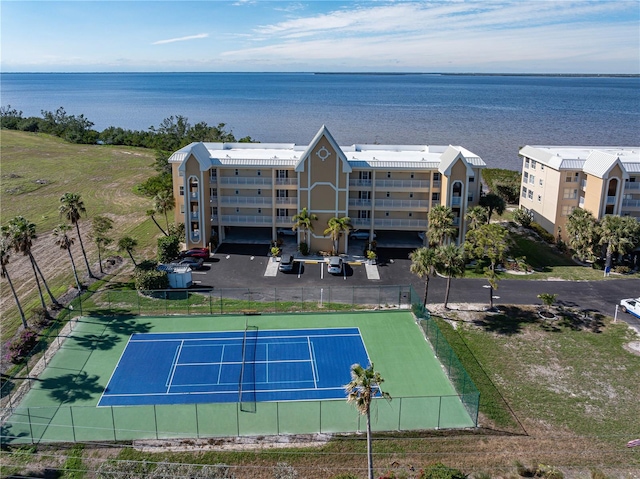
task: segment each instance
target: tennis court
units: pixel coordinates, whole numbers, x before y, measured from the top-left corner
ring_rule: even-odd
[[[344,399],[344,386],[349,380],[350,366],[355,363],[368,364],[369,360],[359,330],[354,328],[275,330],[260,330],[254,326],[245,331],[142,334],[132,335],[97,406],[234,402],[252,402],[339,399]]]
[[[110,441],[156,438],[183,438],[281,434],[346,433],[364,430],[364,420],[347,401],[343,387],[350,379],[350,365],[373,363],[385,380],[383,389],[392,395],[392,402],[375,398],[373,430],[380,431],[476,427],[478,392],[470,381],[459,377],[452,384],[450,366],[441,364],[410,310],[361,312],[204,316],[82,316],[20,403],[14,406],[3,428],[3,443],[74,441]]]

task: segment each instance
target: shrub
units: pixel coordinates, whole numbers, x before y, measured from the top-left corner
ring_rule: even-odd
[[[276,466],[274,472],[274,479],[297,479],[298,473],[294,467],[289,464],[285,462],[279,462]]]
[[[451,468],[440,463],[436,463],[436,464],[429,466],[420,472],[418,479],[466,479],[467,475],[457,469]]]
[[[530,227],[533,220],[533,216],[532,212],[523,208],[521,208],[514,211],[513,216],[513,220],[517,223],[523,227],[528,228]]]
[[[30,352],[34,349],[38,342],[38,338],[37,333],[33,330],[29,328],[23,330],[17,338],[15,338],[6,344],[5,348],[6,352],[5,359],[15,364],[17,364],[30,354]]]
[[[32,324],[34,325],[36,329],[40,329],[46,327],[50,322],[51,318],[47,309],[38,306],[32,310],[31,319]]]
[[[303,242],[301,243],[300,243],[298,248],[300,252],[303,256],[307,256],[309,253],[309,247],[308,243]]]
[[[622,265],[618,265],[613,268],[613,271],[616,273],[623,274],[627,274],[631,272],[631,269],[627,266]]]
[[[146,291],[160,289],[167,289],[169,286],[169,282],[167,272],[154,270],[148,271],[147,269],[142,271],[138,271],[134,273],[135,279],[135,286],[137,290]]]
[[[178,257],[179,253],[180,243],[178,236],[169,235],[171,236],[165,236],[158,238],[157,242],[158,252],[158,261],[162,263],[166,263],[170,262]]]
[[[532,230],[536,232],[544,241],[550,244],[552,244],[555,242],[555,238],[552,234],[545,230],[542,226],[535,222],[532,222],[530,226]]]

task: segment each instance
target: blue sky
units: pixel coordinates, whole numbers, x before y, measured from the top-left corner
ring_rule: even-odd
[[[5,72],[184,71],[260,71],[277,72],[308,71],[582,73],[640,73],[640,0],[614,0],[420,1],[277,1],[255,0],[215,1],[60,1],[2,0],[0,4],[1,50],[0,68]]]

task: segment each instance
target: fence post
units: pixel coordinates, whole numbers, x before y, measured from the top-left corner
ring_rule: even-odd
[[[435,429],[440,429],[441,410],[442,397],[443,396],[439,396],[439,402],[438,417],[438,421],[437,428]]]
[[[118,441],[117,440],[116,428],[115,423],[114,411],[113,406],[110,406],[112,418],[112,423],[114,438],[114,442]]]
[[[155,431],[156,435],[156,439],[158,439],[158,428],[157,419],[156,406],[155,404],[153,405],[154,419]]]
[[[195,410],[196,428],[196,436],[199,440],[200,437],[199,432],[199,426],[198,407],[198,403],[195,403]]]
[[[220,290],[220,313],[222,316],[223,312],[223,305],[222,290]]]
[[[70,415],[72,431],[73,435],[73,441],[74,443],[77,442],[76,437],[74,422],[74,420],[72,410],[72,406],[69,406]]]
[[[305,312],[304,305],[304,287],[302,287],[301,290],[301,312]]]
[[[140,316],[141,312],[140,297],[140,296],[139,292],[136,291],[136,294],[138,306],[138,313]]]
[[[240,436],[240,432],[239,417],[239,413],[240,403],[236,403],[236,413],[237,431],[237,436]]]
[[[278,312],[277,307],[277,287],[274,287],[274,313],[276,313]]]
[[[210,311],[210,315],[213,315],[212,308],[212,294],[207,295],[209,296],[209,303]]]
[[[280,401],[276,402],[276,417],[277,433],[278,437],[280,435],[280,431],[279,412],[279,402]]]
[[[319,432],[321,435],[322,431],[322,401],[318,401],[319,405]]]
[[[398,431],[401,431],[401,424],[402,406],[402,397],[399,397],[400,401],[398,417]]]

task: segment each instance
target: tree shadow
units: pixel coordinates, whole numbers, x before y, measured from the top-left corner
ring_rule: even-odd
[[[105,326],[108,330],[117,335],[129,335],[137,333],[145,333],[150,331],[152,326],[151,322],[139,322],[140,317],[129,312],[122,312],[122,310],[97,310],[87,314],[87,318],[97,321]],[[83,320],[78,321],[83,323]]]
[[[561,317],[559,321],[559,325],[574,331],[590,331],[596,333],[601,333],[604,326],[604,316],[598,311],[593,309],[571,310],[563,310],[561,312]]]
[[[57,479],[62,477],[62,473],[56,469],[45,468],[40,471],[31,471],[24,473],[20,473],[13,475],[3,476],[3,479],[11,479],[32,478],[53,479]]]
[[[100,350],[105,351],[111,349],[122,340],[119,336],[112,334],[105,334],[101,335],[91,334],[86,334],[81,336],[72,336],[71,340],[75,341],[80,347],[91,350]]]
[[[16,439],[27,436],[27,433],[23,431],[17,434],[11,432],[12,425],[6,423],[0,427],[0,448],[3,450]]]
[[[516,306],[500,306],[500,314],[486,314],[483,318],[474,321],[475,325],[481,327],[486,331],[502,335],[510,336],[521,333],[523,324],[533,324],[538,322],[537,312],[522,309]]]
[[[60,403],[72,403],[83,400],[90,400],[94,395],[99,394],[103,391],[104,387],[99,384],[99,377],[96,375],[90,375],[83,371],[77,374],[68,374],[60,376],[38,380],[42,389],[49,391],[49,396]]]

